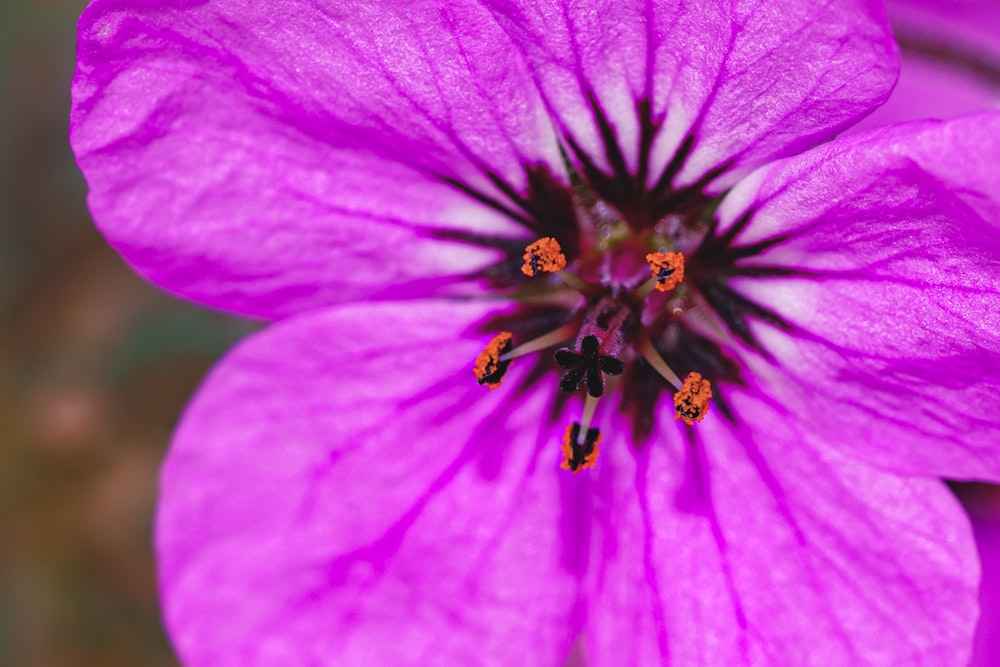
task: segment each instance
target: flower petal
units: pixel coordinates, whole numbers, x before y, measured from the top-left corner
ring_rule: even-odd
[[[740,626],[730,594],[724,561],[715,543],[712,522],[691,507],[693,489],[685,481],[685,470],[691,466],[677,434],[653,435],[647,446],[637,451],[625,437],[630,425],[623,419],[606,429],[597,468],[589,472],[595,479],[591,512],[594,518],[592,560],[589,578],[587,626],[584,631],[588,667],[616,667],[620,665],[740,665]]]
[[[750,664],[841,665],[923,665],[966,664],[978,615],[977,592],[980,571],[969,520],[950,491],[939,480],[902,477],[880,471],[834,450],[803,446],[803,424],[790,420],[750,390],[732,395],[733,411],[747,428],[732,428],[721,419],[705,422],[701,434],[709,469],[706,476],[749,631]]]
[[[899,81],[892,95],[886,103],[851,129],[852,132],[866,130],[894,123],[927,119],[948,119],[967,113],[1000,107],[1000,86],[991,86],[965,69],[942,62],[938,59],[904,51]]]
[[[1000,56],[1000,26],[996,21],[996,3],[992,0],[887,0],[886,4],[896,32],[905,48],[921,48],[925,50],[937,50],[943,48],[968,54],[986,64],[991,60],[995,63]]]
[[[285,665],[464,665],[497,664],[554,665],[566,658],[579,627],[572,622],[582,555],[574,544],[582,517],[563,508],[563,499],[577,497],[579,481],[558,472],[558,446],[551,429],[539,426],[552,392],[528,393],[511,409],[501,409],[508,386],[491,393],[476,384],[470,366],[482,342],[470,329],[488,310],[482,306],[429,302],[347,305],[291,319],[247,340],[215,370],[183,418],[163,474],[157,540],[166,622],[182,658],[189,667]],[[506,382],[516,384],[526,372],[513,367]]]
[[[890,0],[887,5],[897,38],[901,46],[901,68],[899,81],[888,101],[851,130],[866,129],[896,122],[933,118],[951,118],[961,114],[1000,106],[1000,23],[996,19],[996,3],[992,0]]]
[[[716,183],[715,191],[732,182],[741,171],[780,155],[796,152],[822,141],[859,119],[886,98],[896,75],[895,48],[881,4],[867,0],[821,3],[790,0],[763,3],[756,0],[721,0],[693,3],[676,0],[483,0],[498,15],[531,64],[548,103],[564,132],[605,171],[630,174],[646,187],[658,182],[689,136],[695,144],[674,184],[689,185],[727,165],[733,169]],[[648,163],[643,150],[652,140]],[[609,145],[608,132],[618,145]]]
[[[488,246],[441,240],[442,232],[464,232],[480,238],[538,236],[524,228],[535,223],[528,170],[561,164],[552,128],[525,66],[491,16],[474,2],[319,3],[285,0],[265,4],[240,2],[164,4],[115,0],[96,0],[81,17],[71,139],[90,188],[90,206],[99,225],[137,270],[163,287],[217,307],[268,318],[323,304],[377,295],[401,298],[435,293],[498,259],[499,253]]]
[[[594,667],[623,664],[844,666],[961,664],[970,652],[977,611],[978,563],[969,523],[955,499],[940,481],[897,477],[837,453],[801,446],[799,427],[748,391],[729,391],[732,408],[745,426],[737,428],[715,413],[695,427],[695,440],[685,445],[682,434],[663,435],[630,465],[619,458],[601,471],[612,478],[603,487],[607,500],[603,540],[606,569],[598,575],[588,623],[589,660]]]
[[[808,434],[895,471],[955,478],[1000,479],[1000,291],[1000,172],[996,167],[1000,149],[1000,114],[989,113],[944,123],[927,122],[854,135],[756,173],[735,189],[720,210],[722,219],[731,223],[745,210],[755,211],[747,228],[736,239],[741,246],[771,247],[743,265],[792,268],[801,275],[779,278],[737,278],[734,284],[744,295],[772,310],[791,327],[790,333],[759,324],[758,338],[775,359],[774,364],[750,357],[757,376],[783,404],[790,418],[808,424]]]

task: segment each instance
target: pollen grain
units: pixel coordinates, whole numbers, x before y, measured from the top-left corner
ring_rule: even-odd
[[[602,438],[598,429],[588,429],[584,443],[577,442],[581,428],[579,423],[573,423],[568,426],[565,432],[562,447],[563,460],[561,464],[562,469],[571,471],[575,474],[585,469],[591,469],[595,467],[599,452],[599,444]]]
[[[501,356],[512,348],[512,332],[503,331],[495,335],[476,359],[473,370],[479,384],[486,385],[492,391],[500,386],[504,375],[511,362],[510,360],[502,360]]]
[[[527,276],[532,277],[540,273],[552,273],[560,271],[565,268],[567,261],[557,240],[551,237],[544,237],[526,246],[523,257],[524,263],[521,268],[521,272]]]
[[[679,252],[656,252],[647,254],[645,258],[649,264],[651,272],[656,280],[655,289],[662,292],[667,292],[674,289],[684,281],[684,255]]]
[[[709,402],[712,397],[711,383],[696,372],[691,372],[685,377],[680,390],[674,394],[675,419],[681,419],[689,426],[703,419],[708,410]]]

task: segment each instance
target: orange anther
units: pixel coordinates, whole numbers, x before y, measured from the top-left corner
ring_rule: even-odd
[[[566,259],[557,240],[551,237],[543,237],[527,246],[523,257],[524,263],[521,268],[522,273],[527,276],[532,277],[539,273],[552,273],[560,271],[566,266]]]
[[[680,391],[674,393],[675,419],[681,419],[688,425],[692,425],[696,422],[700,422],[708,411],[709,403],[712,396],[711,383],[696,372],[691,372],[684,379]]]
[[[644,257],[649,264],[652,275],[656,278],[655,290],[666,292],[676,288],[684,279],[684,255],[679,252],[657,252],[648,254]]]
[[[491,391],[499,387],[505,373],[511,362],[510,360],[502,361],[500,357],[511,349],[512,333],[504,331],[495,335],[485,348],[478,356],[474,365],[474,373],[479,383],[487,385]]]
[[[560,468],[577,473],[584,469],[590,469],[595,467],[599,451],[599,444],[602,438],[597,429],[589,429],[585,440],[582,444],[577,442],[580,426],[577,422],[568,426],[565,432],[562,448],[563,460]]]

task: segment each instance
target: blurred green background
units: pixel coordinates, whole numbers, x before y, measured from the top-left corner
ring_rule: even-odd
[[[177,664],[160,627],[150,533],[158,470],[175,420],[210,364],[253,327],[173,300],[135,277],[94,229],[85,205],[85,188],[67,144],[69,88],[74,66],[75,22],[85,0],[0,0],[0,667],[167,667]],[[996,555],[1000,550],[1000,516],[995,488],[981,485],[958,489],[977,520],[989,586],[998,590]],[[985,632],[980,634],[978,665],[1000,664],[989,652],[998,616],[994,595],[984,601]]]

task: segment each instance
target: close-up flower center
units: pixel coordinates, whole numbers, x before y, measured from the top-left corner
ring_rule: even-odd
[[[616,393],[620,410],[629,416],[634,440],[642,447],[651,433],[662,393],[670,391],[675,419],[689,429],[704,418],[713,402],[724,417],[733,418],[725,403],[724,385],[741,383],[740,364],[728,349],[738,340],[763,353],[747,322],[752,317],[786,328],[777,315],[735,293],[727,282],[733,276],[786,274],[778,267],[737,266],[737,260],[752,257],[782,239],[736,248],[732,239],[751,221],[752,211],[721,234],[714,213],[722,198],[701,194],[704,183],[675,192],[666,183],[659,208],[646,195],[643,206],[613,205],[596,194],[602,187],[585,182],[581,171],[570,167],[572,191],[546,178],[541,211],[559,211],[539,222],[546,235],[517,248],[494,240],[472,239],[504,247],[507,258],[489,270],[487,277],[498,292],[513,299],[514,308],[485,322],[482,331],[493,335],[473,365],[479,383],[496,390],[513,361],[522,357],[535,365],[514,390],[514,396],[543,379],[558,374],[555,416],[567,421],[563,445],[563,467],[575,472],[595,466],[600,436],[598,399]],[[583,397],[583,408],[571,415],[565,399],[575,394]]]

